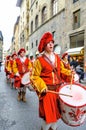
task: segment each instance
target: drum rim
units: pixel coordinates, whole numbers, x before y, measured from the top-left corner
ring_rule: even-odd
[[[67,103],[61,99],[60,95],[59,94],[59,99],[68,106],[71,107],[76,108],[80,108],[86,106],[86,102],[84,105],[75,106],[77,105],[71,105]],[[85,89],[82,85],[78,83],[72,83],[79,86],[80,86],[84,89]],[[62,87],[63,89],[63,86],[70,85],[68,83],[64,85],[63,85],[59,88],[59,92]],[[85,91],[86,91],[86,90],[85,90]]]

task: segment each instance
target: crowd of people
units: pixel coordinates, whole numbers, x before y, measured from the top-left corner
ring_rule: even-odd
[[[24,74],[28,72],[30,73],[30,82],[36,93],[39,99],[39,117],[43,119],[43,123],[41,129],[42,130],[56,130],[58,126],[58,121],[61,117],[61,114],[59,108],[59,104],[56,102],[59,102],[59,95],[54,94],[49,92],[50,91],[58,92],[61,85],[65,83],[69,83],[74,82],[74,78],[72,78],[73,76],[76,72],[79,73],[77,70],[76,66],[73,65],[75,64],[73,61],[69,62],[68,59],[68,53],[64,53],[61,58],[56,54],[54,52],[54,40],[53,36],[50,32],[46,32],[42,37],[39,44],[38,49],[40,56],[37,56],[35,60],[34,61],[32,56],[31,59],[25,56],[25,52],[26,52],[24,48],[21,48],[17,54],[15,53],[6,57],[5,66],[5,70],[7,81],[10,79],[11,87],[13,87],[18,90],[18,94],[17,97],[18,101],[21,101],[26,102],[26,86],[21,83],[21,80]]]

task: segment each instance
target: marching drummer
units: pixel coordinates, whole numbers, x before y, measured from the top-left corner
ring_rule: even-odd
[[[30,61],[25,55],[26,52],[24,48],[21,48],[18,53],[18,57],[15,61],[13,65],[13,70],[15,74],[15,86],[17,87],[18,91],[18,97],[17,97],[19,102],[21,100],[24,102],[26,102],[26,89],[25,84],[24,86],[21,82],[21,79],[24,74],[29,71],[32,71],[32,66]]]
[[[63,68],[68,69],[70,72],[71,70],[73,75],[74,72],[71,68],[70,64],[68,60],[68,53],[64,53],[62,56],[62,61],[61,59]],[[61,72],[61,77],[63,81],[68,83],[73,82],[74,76],[72,79],[72,75],[67,75],[67,73],[65,73]],[[71,80],[72,80],[72,81],[71,82]]]
[[[12,55],[13,62],[11,67],[12,67],[11,71],[12,69],[12,83],[11,84],[13,88],[13,85],[16,90],[15,81],[15,75],[13,71],[13,65],[16,59],[17,59],[17,55],[18,54],[14,53]]]
[[[8,55],[6,58],[5,63],[4,70],[6,74],[7,83],[9,81],[10,77],[10,73],[11,69],[10,71],[10,65],[11,55]]]
[[[32,74],[31,79],[33,86],[35,89],[39,98],[39,116],[43,119],[43,123],[41,129],[42,130],[56,130],[57,126],[57,122],[61,117],[59,110],[59,105],[58,107],[57,101],[59,98],[58,94],[54,94],[53,92],[58,92],[62,82],[61,83],[60,73],[65,73],[63,74],[71,75],[71,71],[67,69],[65,69],[58,55],[53,52],[54,46],[54,41],[53,36],[50,32],[46,32],[42,37],[39,44],[38,49],[38,50],[41,54],[36,60],[34,64],[34,66]]]

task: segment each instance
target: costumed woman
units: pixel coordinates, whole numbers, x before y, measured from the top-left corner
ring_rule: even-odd
[[[68,76],[71,75],[71,70],[70,70],[63,68],[61,61],[58,55],[53,52],[54,46],[54,41],[53,36],[50,32],[46,32],[42,37],[39,44],[38,49],[38,50],[41,54],[36,60],[34,63],[33,70],[31,78],[31,83],[32,81],[33,86],[35,89],[39,98],[39,116],[43,119],[43,123],[41,129],[42,130],[54,130],[58,129],[58,121],[61,117],[59,110],[59,109],[58,102],[57,104],[59,98],[58,94],[55,94],[48,91],[51,91],[58,92],[59,88],[60,87],[62,82],[61,81],[60,74],[61,72],[68,75]]]

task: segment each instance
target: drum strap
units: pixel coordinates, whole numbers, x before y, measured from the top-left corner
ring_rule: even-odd
[[[47,56],[43,54],[44,59],[50,64],[53,70],[53,71],[56,75],[60,82],[60,86],[62,83],[60,76],[58,75],[57,68],[53,65],[51,61]]]

